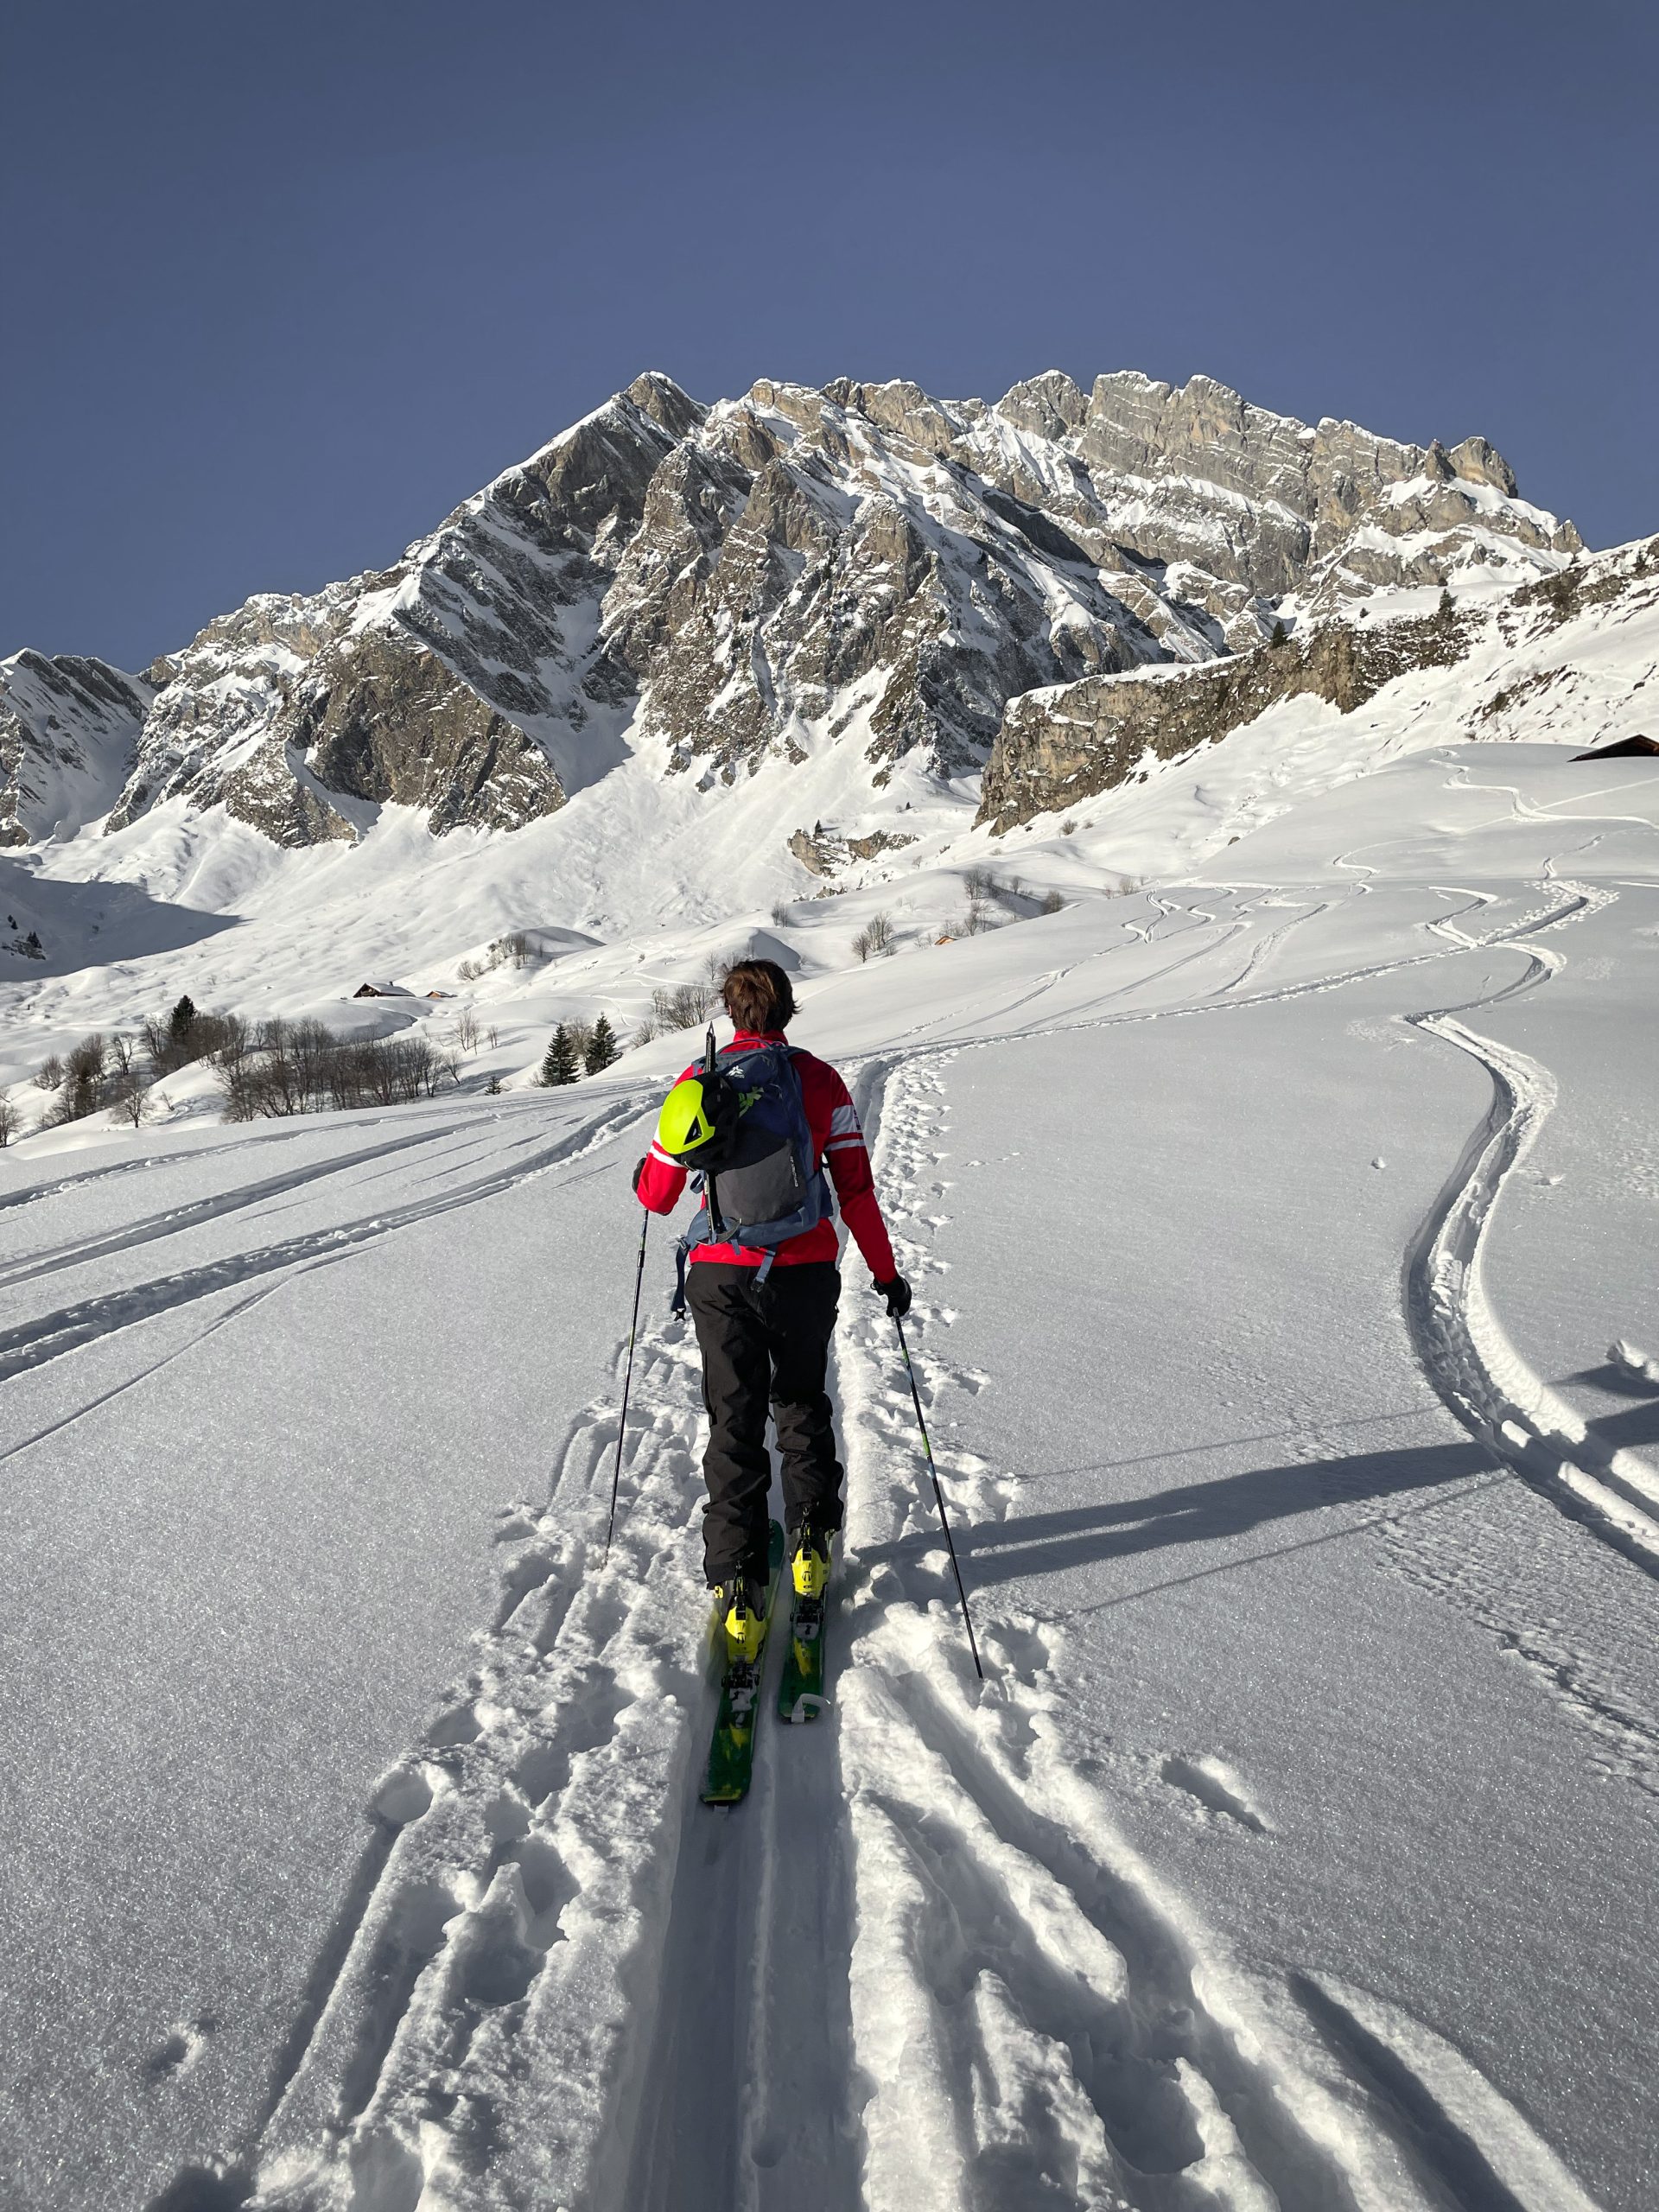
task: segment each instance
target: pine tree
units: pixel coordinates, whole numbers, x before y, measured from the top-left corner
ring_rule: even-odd
[[[1287,632],[1282,620],[1275,620],[1269,641],[1270,645],[1274,648],[1281,647],[1288,642]]]
[[[574,1084],[580,1079],[581,1070],[575,1048],[566,1027],[561,1023],[556,1028],[543,1059],[539,1081],[543,1087],[562,1087]]]
[[[173,1042],[181,1046],[187,1043],[198,1019],[197,1010],[188,994],[181,996],[169,1016],[168,1027]]]
[[[595,1021],[584,1059],[585,1072],[589,1075],[596,1074],[614,1063],[620,1056],[620,1047],[607,1015],[601,1013]]]

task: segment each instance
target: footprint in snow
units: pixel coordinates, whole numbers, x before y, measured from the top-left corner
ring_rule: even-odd
[[[190,2021],[176,2024],[143,2063],[146,2080],[158,2083],[175,2079],[189,2070],[219,2024],[214,2017],[204,2013]]]
[[[1271,1824],[1252,1802],[1238,1775],[1225,1763],[1213,1755],[1170,1755],[1161,1765],[1160,1779],[1184,1793],[1206,1812],[1224,1817],[1256,1835],[1272,1834]]]
[[[470,1702],[454,1707],[437,1719],[428,1733],[428,1744],[435,1749],[448,1749],[475,1742],[482,1732],[476,1709]]]

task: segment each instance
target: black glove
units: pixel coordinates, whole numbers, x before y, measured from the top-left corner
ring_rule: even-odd
[[[640,1180],[648,1164],[648,1156],[640,1158],[632,1173],[632,1186],[634,1193],[638,1195]]]
[[[900,1319],[910,1310],[912,1300],[911,1289],[902,1275],[896,1274],[887,1281],[878,1281],[874,1285],[877,1294],[885,1299],[890,1317]]]

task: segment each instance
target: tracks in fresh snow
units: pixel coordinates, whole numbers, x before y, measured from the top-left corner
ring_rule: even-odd
[[[571,1425],[546,1510],[517,1508],[503,1516],[501,1600],[468,1676],[444,1701],[422,1743],[380,1783],[371,1806],[372,1839],[275,2073],[268,2117],[247,2159],[259,2207],[392,2212],[416,2204],[486,2208],[622,2202],[670,1921],[678,1826],[664,1811],[685,1799],[691,1719],[702,1707],[699,1642],[704,1611],[690,1571],[685,1529],[700,1491],[693,1457],[697,1407],[696,1354],[671,1327],[648,1336],[637,1371],[628,1510],[607,1565],[601,1565],[615,1402],[596,1402]]]
[[[289,1268],[327,1263],[400,1229],[500,1195],[524,1181],[607,1141],[639,1115],[635,1101],[619,1101],[552,1142],[527,1147],[523,1158],[424,1198],[225,1256],[90,1298],[0,1330],[0,1382],[141,1322]],[[137,1224],[131,1234],[89,1240],[48,1255],[41,1273],[180,1232],[238,1210],[230,1198],[207,1201]],[[321,1167],[259,1187],[263,1197],[315,1183],[328,1170]],[[413,1138],[357,1156],[359,1164],[420,1141]]]
[[[677,1324],[645,1332],[630,1421],[625,1514],[608,1567],[599,1563],[615,1401],[596,1402],[572,1423],[547,1507],[504,1517],[502,1600],[467,1676],[373,1797],[366,1846],[275,2069],[264,2126],[244,2155],[257,2212],[1441,2212],[1449,2202],[1552,2212],[1585,2202],[1549,2152],[1465,2062],[1395,2009],[1330,1980],[1268,1989],[1123,1841],[1103,1794],[1065,1759],[1055,1726],[1065,1658],[1055,1631],[980,1592],[988,1682],[972,1681],[887,1324],[850,1290],[836,1358],[849,1471],[849,1558],[835,1617],[836,1704],[814,1728],[764,1726],[751,1799],[734,1815],[702,1808],[696,1791],[709,1714],[694,1536],[699,1401],[696,1347]],[[1448,1402],[1513,1465],[1517,1395],[1478,1297],[1480,1234],[1548,1098],[1543,1074],[1440,1011],[1417,1025],[1484,1060],[1498,1095],[1414,1251],[1409,1279],[1418,1346]],[[934,1414],[985,1380],[951,1361],[936,1232],[946,1215],[944,1064],[957,1046],[941,1041],[868,1064],[857,1087],[903,1265],[919,1291],[914,1352],[923,1399]],[[334,1233],[331,1243],[468,1202],[608,1136],[632,1104],[499,1175]],[[938,1422],[939,1472],[957,1512],[982,1522],[1010,1510],[1011,1485],[948,1440]],[[1262,967],[1255,957],[1206,1007],[1236,1007],[1337,987],[1351,976],[1245,994]],[[1585,911],[1579,897],[1482,944],[1516,944]],[[1443,934],[1443,949],[1354,972],[1376,975],[1470,949]],[[1195,1769],[1173,1782],[1209,1804],[1220,1785]]]
[[[190,1201],[124,1224],[120,1230],[76,1239],[35,1251],[0,1268],[0,1290],[80,1266],[162,1239],[260,1205],[270,1199],[308,1190],[335,1174],[348,1173],[457,1135],[454,1126],[423,1130],[242,1185],[209,1198]]]
[[[1506,1334],[1485,1294],[1480,1267],[1482,1245],[1504,1184],[1529,1151],[1555,1102],[1555,1084],[1548,1071],[1521,1052],[1478,1034],[1457,1017],[1542,983],[1559,964],[1559,957],[1523,942],[1573,920],[1614,895],[1569,886],[1567,903],[1495,940],[1529,952],[1529,969],[1523,976],[1470,1006],[1409,1015],[1414,1026],[1469,1054],[1484,1068],[1493,1084],[1493,1102],[1407,1255],[1405,1310],[1424,1370],[1449,1408],[1497,1458],[1650,1573],[1659,1573],[1659,1477],[1635,1452],[1600,1446],[1582,1418],[1529,1368]]]
[[[1039,1624],[986,1605],[980,1618],[991,1680],[972,1683],[885,1318],[865,1299],[843,1323],[837,1371],[849,1466],[849,1560],[836,1615],[836,1703],[811,1729],[765,1726],[751,1800],[729,1815],[696,1802],[709,1707],[699,1660],[704,1609],[693,1570],[699,1374],[694,1344],[672,1323],[645,1334],[631,1423],[627,1505],[608,1567],[599,1565],[614,1402],[589,1406],[571,1427],[547,1509],[504,1517],[502,1599],[469,1674],[372,1798],[370,1838],[275,2071],[267,2119],[242,2171],[260,2212],[484,2212],[563,2204],[588,2212],[1002,2211],[1060,2202],[1137,2212],[1324,2212],[1367,2202],[1311,2123],[1282,2109],[1297,2077],[1250,2044],[1215,1959],[1200,1962],[1174,1914],[1103,1830],[1104,1808],[1044,1745],[1052,1647]],[[937,1281],[944,1089],[933,1058],[868,1069],[860,1087],[905,1264],[918,1284]],[[957,1509],[985,1520],[1007,1512],[1010,1486],[978,1460],[941,1446],[940,1469]],[[949,1307],[924,1306],[914,1357],[931,1407],[982,1382],[938,1349]]]

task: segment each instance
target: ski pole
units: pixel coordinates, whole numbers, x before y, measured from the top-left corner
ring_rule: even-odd
[[[895,1314],[893,1318],[915,1409],[924,1451],[957,1588],[965,1628],[976,1673],[981,1681],[984,1679],[968,1602],[918,1389],[914,1370],[911,1362],[900,1315]]]
[[[626,1428],[626,1419],[629,1398],[650,1213],[642,1207],[642,1224],[618,1436],[605,1553],[607,1561],[614,1530]]]

